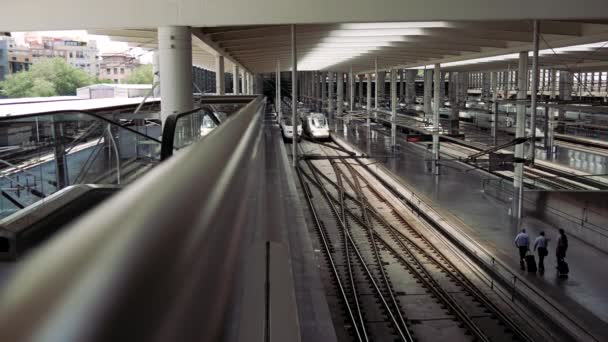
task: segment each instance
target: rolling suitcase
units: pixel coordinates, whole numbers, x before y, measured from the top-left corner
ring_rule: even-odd
[[[525,256],[526,267],[528,272],[537,272],[537,267],[534,255],[533,254],[529,254]]]
[[[560,261],[558,264],[557,271],[558,269],[558,276],[563,278],[567,278],[568,277],[569,269],[568,263],[565,261]]]

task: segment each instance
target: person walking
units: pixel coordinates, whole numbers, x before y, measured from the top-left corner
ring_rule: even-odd
[[[565,262],[566,252],[568,248],[568,239],[563,229],[559,229],[560,234],[557,240],[556,253],[558,274],[561,276],[567,277],[569,270],[568,264]]]
[[[534,251],[537,251],[539,259],[538,266],[539,273],[544,273],[544,257],[548,255],[548,242],[549,240],[545,237],[545,233],[540,231],[540,235],[535,239],[534,246]]]
[[[522,229],[520,233],[516,236],[515,240],[515,244],[519,251],[520,261],[520,266],[522,270],[525,270],[525,258],[527,253],[529,249],[529,237],[525,229]]]

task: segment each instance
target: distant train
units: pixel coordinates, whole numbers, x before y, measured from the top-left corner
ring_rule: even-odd
[[[317,139],[330,139],[330,134],[328,122],[324,114],[320,113],[311,113],[303,119],[304,127],[304,131],[311,137]]]

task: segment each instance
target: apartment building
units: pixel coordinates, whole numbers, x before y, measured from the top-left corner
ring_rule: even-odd
[[[108,79],[118,84],[123,83],[125,78],[130,74],[132,70],[139,66],[140,64],[137,58],[125,53],[109,53],[101,55],[100,73],[99,77],[102,79]]]

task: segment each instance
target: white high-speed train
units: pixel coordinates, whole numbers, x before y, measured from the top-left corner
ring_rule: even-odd
[[[303,119],[304,125],[304,130],[310,137],[318,139],[330,139],[330,134],[328,122],[324,114],[320,113],[311,113]]]

